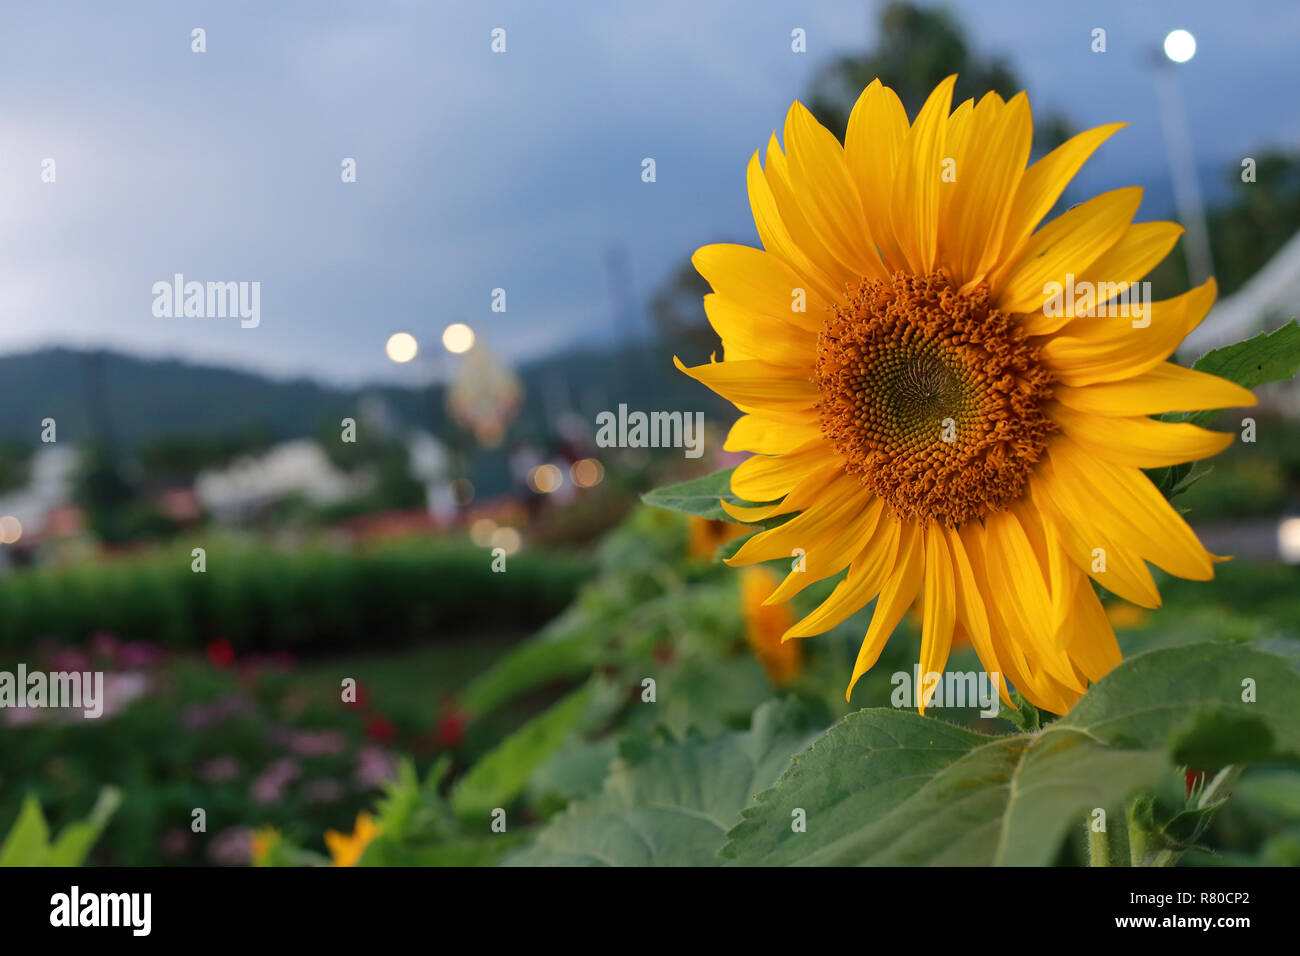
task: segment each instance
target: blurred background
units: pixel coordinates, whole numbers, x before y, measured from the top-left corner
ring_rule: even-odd
[[[734,413],[672,367],[673,354],[694,365],[718,348],[688,256],[709,241],[754,243],[743,169],[797,97],[839,136],[860,89],[878,76],[914,111],[939,79],[958,72],[957,98],[1028,89],[1035,113],[1035,157],[1092,125],[1129,122],[1082,171],[1060,208],[1109,188],[1143,185],[1142,219],[1178,219],[1189,231],[1151,279],[1160,299],[1214,274],[1221,299],[1180,358],[1283,325],[1300,299],[1300,115],[1294,104],[1300,8],[1287,0],[1251,4],[1100,2],[1076,9],[1024,2],[873,3],[827,0],[815,3],[178,3],[33,5],[0,16],[0,669],[104,670],[108,705],[101,721],[70,720],[52,711],[0,711],[0,835],[31,792],[55,822],[82,816],[105,783],[128,795],[92,859],[105,864],[245,864],[259,828],[273,827],[315,847],[327,828],[346,830],[408,757],[422,768],[447,755],[453,776],[591,672],[643,658],[680,671],[681,724],[738,723],[774,687],[794,684],[842,709],[841,647],[795,665],[758,652],[766,624],[739,576],[709,562],[731,530],[641,509],[644,490],[735,464],[720,448]],[[1292,383],[1261,388],[1254,442],[1236,442],[1179,501],[1210,550],[1237,555],[1210,585],[1162,581],[1168,607],[1152,615],[1115,608],[1127,650],[1206,635],[1300,636],[1300,389]],[[1244,860],[1300,860],[1300,788],[1271,779],[1222,822],[1221,845]],[[705,414],[704,454],[596,446],[596,416],[620,407]],[[157,317],[152,286],[180,272],[189,281],[260,282],[261,319]],[[500,666],[524,639],[579,607],[589,636],[578,658],[508,687]],[[686,585],[707,585],[707,610],[633,622],[628,608]],[[889,683],[863,681],[854,706],[885,704]],[[530,793],[561,798],[576,791],[545,776],[529,778]],[[564,767],[607,752],[592,733]],[[909,670],[916,646],[896,639],[897,667]],[[192,808],[207,808],[207,830],[192,830]],[[339,701],[344,678],[358,681],[356,700]]]

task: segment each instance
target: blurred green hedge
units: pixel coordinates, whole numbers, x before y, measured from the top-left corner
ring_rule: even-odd
[[[506,572],[492,572],[490,551],[458,540],[408,539],[361,549],[336,550],[317,545],[291,551],[242,542],[206,543],[206,572],[193,572],[189,548],[119,558],[102,563],[23,571],[0,580],[0,655],[23,651],[45,637],[77,644],[104,630],[126,640],[156,642],[174,647],[197,647],[222,637],[237,651],[334,651],[436,637],[440,629],[495,625],[533,629],[569,604],[590,567],[575,556],[524,552],[508,559]]]

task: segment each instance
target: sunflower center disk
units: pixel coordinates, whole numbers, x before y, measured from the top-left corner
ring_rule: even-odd
[[[950,528],[1004,508],[1022,495],[1029,474],[1054,426],[1043,407],[1051,396],[1050,377],[1016,321],[991,307],[985,286],[965,294],[955,290],[943,272],[923,276],[896,273],[891,281],[865,280],[845,303],[836,307],[820,333],[814,377],[822,396],[818,406],[823,433],[846,461],[846,470],[889,505],[899,518],[940,521]]]

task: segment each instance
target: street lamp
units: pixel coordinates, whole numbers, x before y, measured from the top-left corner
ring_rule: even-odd
[[[462,354],[468,351],[473,347],[475,340],[475,335],[472,329],[467,324],[458,322],[447,325],[442,336],[442,342],[447,351],[453,354]]]
[[[414,359],[419,352],[418,343],[414,336],[406,332],[398,332],[390,336],[386,343],[385,350],[389,360],[399,364],[404,364]]]
[[[1175,65],[1189,63],[1196,51],[1196,39],[1188,30],[1176,29],[1166,35],[1161,52],[1154,54],[1156,90],[1160,101],[1162,125],[1171,169],[1177,215],[1186,228],[1185,247],[1189,276],[1193,285],[1198,285],[1210,277],[1213,267],[1204,209],[1188,126]]]

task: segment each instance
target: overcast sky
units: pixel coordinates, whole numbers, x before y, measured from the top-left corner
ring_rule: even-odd
[[[49,2],[0,8],[0,353],[51,344],[94,345],[346,382],[415,374],[387,363],[382,345],[398,329],[431,339],[450,321],[468,321],[496,351],[520,361],[588,337],[610,337],[614,311],[605,261],[610,246],[625,248],[633,291],[640,300],[698,245],[723,237],[752,238],[743,172],[746,164],[826,57],[872,43],[877,4],[831,0],[802,3],[721,0],[446,2]],[[1121,119],[1132,123],[1089,165],[1083,185],[1095,190],[1168,179],[1159,115],[1145,51],[1176,26],[1197,34],[1199,53],[1182,71],[1182,87],[1199,164],[1234,162],[1268,144],[1300,146],[1300,5],[1293,0],[1259,2],[959,0],[950,4],[979,52],[1010,58],[1037,110],[1062,109],[1080,128]],[[261,324],[248,330],[232,319],[154,317],[152,285],[179,272],[188,280],[261,282]],[[1107,28],[1108,53],[1090,53],[1090,32]],[[789,50],[793,27],[807,30],[807,54]],[[655,157],[658,182],[641,182],[641,159]],[[356,159],[358,182],[340,182],[343,158]],[[490,311],[494,287],[507,289],[507,313]],[[489,50],[494,27],[506,29],[507,53]],[[194,27],[205,29],[207,53],[190,52]],[[56,160],[56,183],[40,181],[45,158]]]

